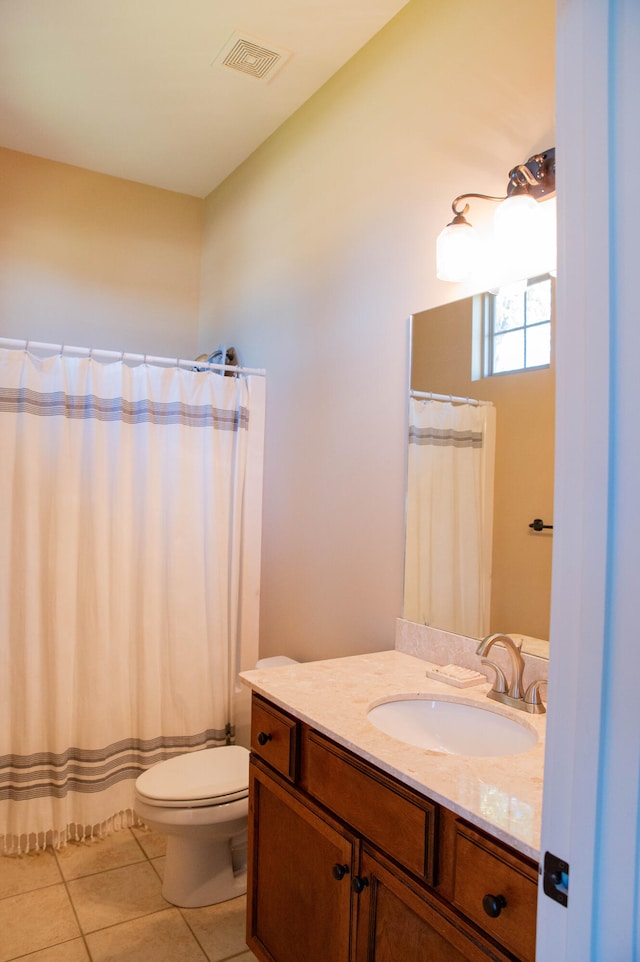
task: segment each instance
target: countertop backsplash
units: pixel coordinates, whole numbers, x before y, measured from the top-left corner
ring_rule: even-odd
[[[438,665],[455,664],[482,672],[492,682],[494,677],[494,672],[482,665],[480,658],[476,653],[479,642],[475,639],[397,618],[396,626],[395,649]],[[522,656],[525,663],[524,681],[526,686],[541,678],[548,679],[548,660],[522,651]],[[491,649],[490,658],[508,672],[510,663],[507,651],[496,645]],[[546,702],[546,690],[543,690],[543,701]]]

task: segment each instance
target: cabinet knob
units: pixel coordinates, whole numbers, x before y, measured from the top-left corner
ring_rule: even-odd
[[[260,731],[262,732],[258,732],[257,739],[259,745],[263,746],[267,744],[272,738],[271,734]]]
[[[506,907],[507,903],[505,897],[501,895],[486,894],[483,898],[482,903],[485,913],[492,918],[496,918],[500,915],[502,910]]]
[[[367,879],[358,876],[354,876],[351,883],[351,887],[354,892],[360,894],[369,884]]]
[[[336,863],[333,867],[332,872],[334,878],[339,881],[342,880],[345,875],[349,873],[349,866],[345,864]]]

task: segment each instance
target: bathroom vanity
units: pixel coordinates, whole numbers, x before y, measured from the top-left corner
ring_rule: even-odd
[[[544,721],[526,719],[539,736],[535,747],[519,755],[489,759],[437,754],[406,745],[374,729],[366,717],[366,708],[398,694],[447,699],[461,695],[469,702],[486,698],[487,686],[460,693],[425,677],[426,662],[397,651],[302,665],[271,672],[247,672],[243,680],[253,688],[251,743],[247,944],[262,962],[455,962],[483,960],[534,962],[539,826],[538,788],[541,794]]]

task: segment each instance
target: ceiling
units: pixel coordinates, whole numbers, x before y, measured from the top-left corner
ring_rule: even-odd
[[[408,0],[0,0],[0,146],[174,191],[204,197],[222,181],[403,7]]]

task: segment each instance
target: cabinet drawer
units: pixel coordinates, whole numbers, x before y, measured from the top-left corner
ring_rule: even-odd
[[[298,742],[298,723],[293,719],[270,704],[253,694],[251,720],[251,750],[288,779],[294,782],[297,776]]]
[[[536,906],[538,874],[535,867],[515,854],[495,844],[463,823],[458,822],[456,830],[453,903],[485,931],[524,962],[534,962],[535,954]],[[493,896],[498,903],[487,911],[482,903],[486,896]],[[491,911],[500,911],[494,918]]]
[[[435,837],[436,805],[406,789],[366,763],[355,758],[322,736],[312,731],[307,731],[304,738],[302,754],[302,783],[307,792],[376,846],[392,854],[393,858],[405,868],[433,884],[435,871]]]

